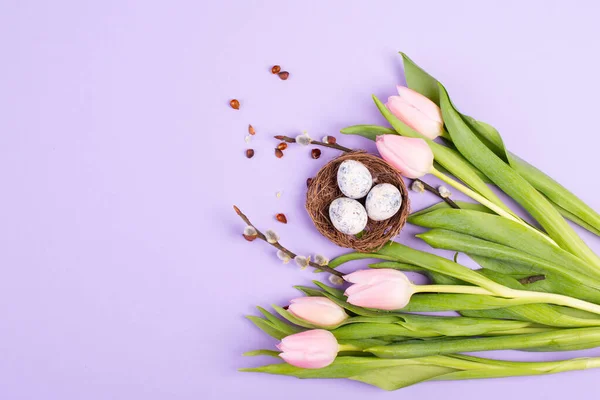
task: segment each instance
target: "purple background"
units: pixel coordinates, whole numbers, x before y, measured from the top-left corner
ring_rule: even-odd
[[[271,248],[262,242],[247,243],[239,236],[244,225],[230,208],[235,202],[261,229],[276,228],[285,244],[302,254],[321,253],[333,256],[344,252],[317,234],[303,209],[306,179],[337,153],[328,150],[316,161],[309,158],[309,149],[292,146],[281,160],[273,156],[274,134],[296,135],[304,129],[317,138],[351,124],[383,122],[369,97],[372,92],[385,99],[402,80],[401,59],[395,52],[402,50],[446,84],[459,108],[498,127],[510,149],[542,168],[600,210],[596,178],[587,170],[597,162],[598,48],[600,6],[594,1],[386,1],[285,2],[281,1],[43,1],[3,0],[0,4],[0,261],[0,399],[257,399],[380,398],[559,399],[577,392],[587,399],[596,390],[599,370],[542,377],[422,384],[391,395],[357,382],[305,380],[235,372],[237,368],[269,362],[264,358],[242,358],[242,352],[275,344],[242,316],[255,313],[254,305],[282,304],[298,294],[291,285],[308,283],[318,275],[279,262]],[[255,158],[245,159],[247,124],[255,125]],[[513,359],[559,359],[573,355],[511,353]],[[285,83],[268,72],[275,62],[292,73]],[[374,149],[366,140],[336,136],[344,145]],[[435,202],[431,195],[412,195],[414,210]],[[408,226],[399,240],[424,249],[412,236],[418,230]],[[272,219],[276,212],[284,212],[290,221],[285,227]],[[227,106],[233,96],[242,101],[237,112]],[[584,238],[598,251],[599,239],[584,233]],[[574,354],[600,356],[598,349]]]

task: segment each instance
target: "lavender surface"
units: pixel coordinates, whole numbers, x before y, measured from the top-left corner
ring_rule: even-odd
[[[374,151],[373,142],[337,134],[340,128],[359,123],[384,123],[370,99],[372,92],[384,100],[402,80],[400,49],[442,81],[460,109],[499,128],[510,149],[559,180],[593,207],[600,210],[600,194],[594,173],[599,143],[596,119],[600,86],[597,76],[600,3],[589,1],[352,1],[304,2],[259,1],[25,1],[0,1],[0,180],[2,187],[0,214],[0,399],[146,399],[267,399],[370,398],[491,400],[589,398],[597,391],[598,369],[543,377],[422,384],[389,394],[353,381],[307,380],[235,372],[239,367],[263,364],[265,359],[241,358],[242,352],[275,344],[243,317],[258,305],[281,304],[299,295],[291,286],[328,278],[277,260],[274,249],[263,242],[246,242],[241,236],[243,224],[230,207],[237,203],[261,230],[275,229],[286,246],[302,255],[320,253],[332,256],[345,252],[317,234],[304,210],[305,180],[339,152],[326,148],[318,160],[311,159],[310,148],[291,144],[281,159],[274,157],[275,134],[295,136],[305,129],[316,139],[332,133],[342,145]],[[513,352],[487,353],[517,360],[548,360],[600,354],[600,349],[556,354]],[[428,247],[412,237],[419,230],[408,225],[399,240],[423,250]],[[438,202],[431,194],[411,195],[413,210]],[[269,71],[275,63],[291,74],[285,82]],[[600,239],[577,229],[596,251],[600,251]],[[274,214],[284,212],[289,224],[276,222]],[[228,107],[232,97],[240,100],[240,111]],[[246,145],[249,123],[257,133]],[[245,157],[246,148],[256,149],[252,160]]]

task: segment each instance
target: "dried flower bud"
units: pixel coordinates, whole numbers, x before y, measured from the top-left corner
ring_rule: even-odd
[[[328,279],[330,283],[331,283],[334,285],[339,286],[343,285],[344,281],[342,277],[335,275],[331,274]]]
[[[336,142],[336,138],[328,135],[323,137],[322,140],[323,143],[331,144],[335,144]]]
[[[240,102],[236,99],[231,99],[229,103],[232,108],[238,110],[239,110],[240,106]]]
[[[438,192],[441,197],[444,198],[448,198],[451,196],[451,192],[450,191],[447,187],[443,186],[439,186],[438,188]]]
[[[275,215],[277,220],[278,221],[282,223],[287,224],[287,218],[284,213],[279,213]]]
[[[272,74],[277,74],[281,71],[281,67],[278,65],[274,65],[271,69]]]
[[[290,73],[286,71],[282,71],[278,73],[279,78],[282,80],[287,80],[289,77]]]
[[[320,158],[321,154],[321,150],[316,148],[311,150],[311,156],[313,159],[317,159]]]
[[[247,149],[246,152],[246,156],[247,158],[251,158],[253,157],[255,153],[253,149]]]
[[[283,250],[278,250],[277,253],[277,257],[285,264],[287,264],[291,259],[287,252],[281,251]]]
[[[305,133],[302,134],[297,136],[296,137],[295,139],[296,143],[297,143],[304,146],[308,146],[311,142],[311,138]]]
[[[251,125],[249,125],[248,130],[249,134],[251,135],[255,135],[256,133],[255,128]]]
[[[310,259],[310,255],[309,257],[300,256],[296,256],[294,259],[294,260],[298,266],[302,269],[304,269],[309,266]]]
[[[268,230],[265,232],[265,236],[268,243],[273,244],[278,242],[280,238],[279,237],[273,230]]]
[[[329,259],[322,255],[319,254],[315,255],[314,262],[321,266],[327,265],[329,263]]]
[[[422,182],[417,180],[414,180],[411,185],[411,189],[416,192],[419,193],[423,193],[425,190],[424,186]]]
[[[287,149],[288,145],[286,142],[282,142],[277,145],[277,149],[282,150],[282,151],[286,149]]]
[[[283,153],[279,148],[276,148],[275,151],[275,156],[278,158],[282,158],[284,154]]]

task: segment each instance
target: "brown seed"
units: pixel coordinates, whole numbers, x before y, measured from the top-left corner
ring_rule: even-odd
[[[282,223],[287,224],[287,220],[286,216],[282,213],[279,213],[275,216],[277,220],[278,221]]]
[[[285,142],[282,142],[278,144],[277,149],[282,150],[282,151],[286,149],[288,146],[289,145]]]
[[[281,71],[283,72],[279,72],[278,75],[281,80],[287,80],[289,76],[289,72],[285,71]]]
[[[277,74],[281,71],[281,67],[278,65],[274,65],[271,70],[272,74]]]
[[[252,158],[254,156],[255,152],[253,149],[247,149],[246,152],[246,157],[248,158]]]
[[[249,134],[251,135],[255,135],[256,133],[256,132],[253,126],[251,125],[249,125],[248,130]]]
[[[284,154],[283,153],[280,149],[276,148],[275,150],[275,154],[277,158],[282,158]]]
[[[314,159],[318,159],[321,155],[321,150],[316,148],[311,150],[311,157]]]
[[[240,102],[236,99],[231,99],[229,103],[232,108],[238,110],[239,110],[240,106]]]
[[[280,140],[284,140],[285,136],[283,135],[277,135],[275,136],[274,137],[274,138]]]
[[[327,136],[327,143],[330,144],[336,144],[336,138],[332,136]]]
[[[250,242],[255,240],[257,237],[257,235],[253,235],[253,236],[243,234],[243,236],[246,240]]]
[[[313,179],[314,178],[308,178],[306,182],[307,187],[310,187],[312,183]]]

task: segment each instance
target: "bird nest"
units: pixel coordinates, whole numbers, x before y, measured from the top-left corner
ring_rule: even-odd
[[[410,205],[406,187],[401,174],[382,159],[378,157],[363,151],[353,151],[340,156],[324,165],[309,184],[306,200],[306,208],[317,230],[332,242],[342,247],[355,249],[360,252],[371,252],[379,250],[389,241],[399,234],[406,221],[410,211]],[[400,210],[392,217],[383,221],[374,221],[369,219],[365,230],[357,235],[349,235],[339,232],[333,225],[329,216],[329,207],[332,201],[343,196],[337,184],[337,174],[339,166],[344,160],[354,160],[363,164],[370,172],[374,180],[374,184],[387,183],[394,185],[401,192],[402,204]],[[364,204],[364,199],[358,201]]]

